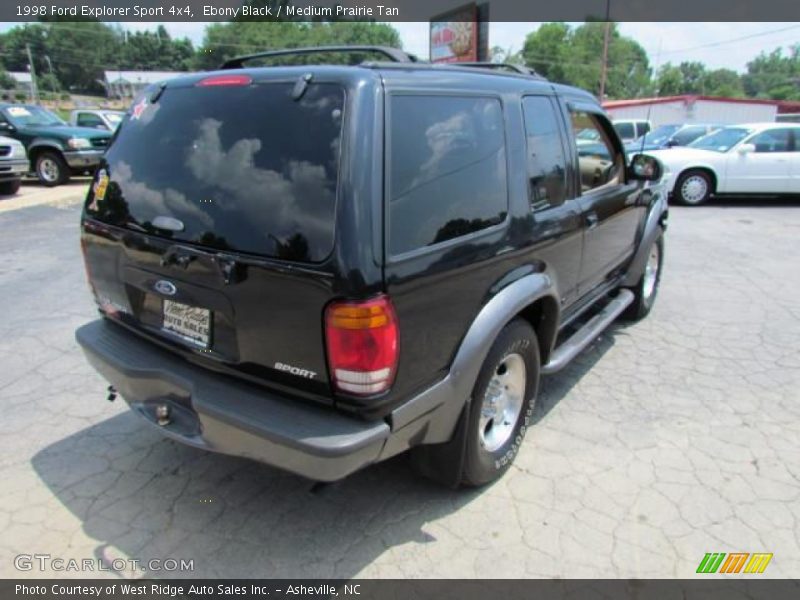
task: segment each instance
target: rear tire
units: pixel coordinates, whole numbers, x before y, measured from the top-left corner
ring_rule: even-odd
[[[473,392],[467,421],[461,482],[468,486],[481,486],[498,479],[510,466],[515,458],[530,423],[538,391],[540,367],[540,357],[536,334],[528,323],[520,319],[516,319],[507,325],[501,332],[490,350],[478,376]]]
[[[630,290],[634,292],[634,300],[623,314],[623,318],[630,320],[640,320],[649,314],[655,302],[661,278],[664,254],[664,240],[663,233],[659,233],[649,249],[644,272],[636,286]]]
[[[672,196],[681,204],[695,206],[705,203],[709,198],[713,190],[713,182],[711,177],[707,172],[695,169],[682,173],[678,179]]]
[[[47,187],[52,187],[63,184],[69,181],[70,175],[70,169],[59,153],[50,151],[46,151],[37,156],[35,162],[35,172],[41,184]]]
[[[0,182],[0,195],[12,195],[16,194],[19,190],[21,185],[21,179]]]

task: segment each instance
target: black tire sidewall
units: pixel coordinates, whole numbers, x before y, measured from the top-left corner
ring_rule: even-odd
[[[21,186],[21,179],[0,182],[0,194],[7,195],[11,195],[16,194],[19,190]]]
[[[712,181],[710,176],[706,172],[698,170],[689,170],[684,173],[678,178],[673,196],[682,204],[688,206],[698,206],[707,202],[711,194],[712,188]],[[706,180],[707,186],[707,190],[705,196],[700,201],[692,202],[685,200],[682,194],[682,187],[685,180],[693,176],[699,176]]]
[[[540,369],[540,359],[537,339],[533,329],[526,321],[516,320],[508,324],[501,332],[490,350],[478,376],[473,392],[469,414],[464,462],[463,483],[474,486],[486,484],[498,478],[509,468],[517,454],[532,419],[537,397]],[[489,382],[497,367],[504,358],[514,352],[523,357],[526,369],[525,397],[521,411],[509,440],[495,452],[489,452],[481,446],[478,432],[482,402]]]
[[[634,300],[625,312],[623,318],[630,320],[638,320],[643,318],[648,315],[655,303],[658,293],[663,270],[664,256],[664,241],[663,232],[659,232],[658,235],[648,248],[648,255],[653,244],[657,245],[659,250],[659,259],[655,287],[649,299],[644,298],[645,273],[643,272],[639,281],[635,288],[631,288],[634,293]]]
[[[663,233],[659,234],[651,246],[654,245],[658,247],[658,269],[656,275],[656,279],[653,291],[649,298],[644,298],[644,273],[638,289],[639,293],[638,295],[641,299],[642,307],[643,311],[642,316],[644,316],[650,312],[654,304],[658,294],[662,274],[664,258],[664,242]]]
[[[53,152],[42,152],[36,159],[35,166],[35,170],[37,178],[41,184],[47,187],[53,187],[64,183],[68,178],[68,169],[64,160],[57,154]],[[59,177],[54,181],[48,181],[40,175],[40,162],[47,158],[53,160],[58,165],[59,171]]]

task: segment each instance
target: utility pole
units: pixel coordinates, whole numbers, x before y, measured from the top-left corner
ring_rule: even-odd
[[[606,0],[606,10],[604,36],[600,83],[599,94],[599,99],[602,104],[604,99],[607,76],[608,64],[608,50],[611,25],[610,16],[610,0]]]
[[[605,25],[603,49],[599,95],[600,102],[602,103],[604,99],[608,65],[607,66],[608,56],[608,52],[610,29],[610,22],[607,21]]]
[[[29,62],[29,69],[31,76],[31,91],[33,103],[38,105],[39,103],[38,90],[36,80],[36,76],[34,64],[30,47],[30,44],[26,44],[26,49]]]

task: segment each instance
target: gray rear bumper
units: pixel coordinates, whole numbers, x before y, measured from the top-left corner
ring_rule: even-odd
[[[331,409],[282,398],[268,391],[198,367],[107,320],[99,319],[77,329],[76,338],[93,367],[115,387],[131,408],[165,435],[196,447],[254,459],[318,481],[335,481],[379,459],[390,436],[389,426],[384,421],[366,422],[340,414]],[[166,427],[157,424],[156,405],[169,404],[171,421]]]

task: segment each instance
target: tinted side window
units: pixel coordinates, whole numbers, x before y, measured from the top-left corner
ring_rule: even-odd
[[[502,222],[507,214],[507,192],[504,126],[501,105],[498,99],[478,97],[395,95],[390,99],[388,198],[390,254],[396,255],[471,233]]]
[[[533,211],[562,204],[566,198],[566,165],[565,152],[559,122],[559,118],[552,100],[547,97],[524,97],[523,107],[527,144],[527,164],[529,187],[529,198]]]
[[[749,142],[755,146],[755,151],[759,153],[790,152],[790,129],[775,129],[763,132],[753,137]]]
[[[79,113],[76,124],[79,126],[95,128],[99,126],[100,127],[106,128],[104,122],[97,116],[90,113]]]
[[[636,137],[633,123],[625,122],[627,123],[618,123],[614,124],[614,127],[618,133],[621,138],[626,139],[630,139]]]
[[[686,145],[698,138],[706,133],[706,127],[687,127],[678,131],[671,139],[678,145]]]
[[[582,192],[586,192],[601,186],[618,181],[624,161],[614,148],[597,116],[583,111],[570,112],[573,130],[576,134],[587,129],[594,129],[598,136],[598,141],[590,144],[582,144],[578,141],[577,148]]]

